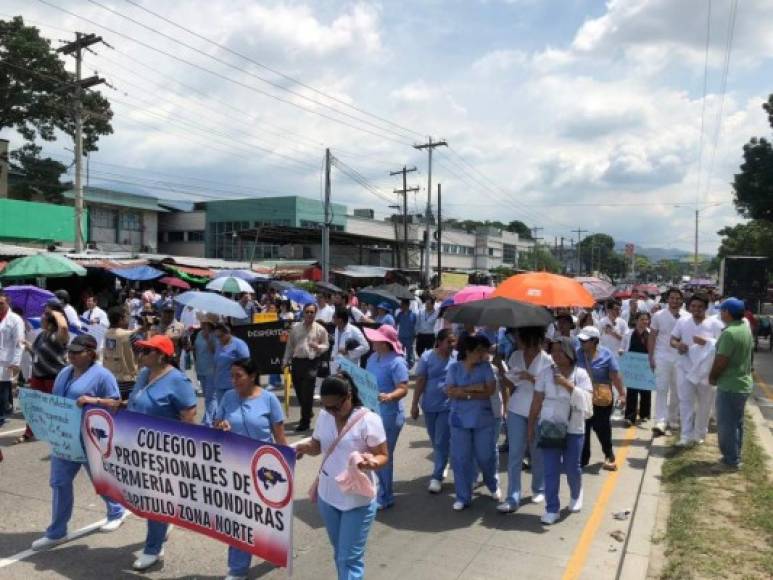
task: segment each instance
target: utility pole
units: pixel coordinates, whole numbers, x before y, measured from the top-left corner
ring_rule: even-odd
[[[403,253],[405,266],[407,269],[409,264],[408,247],[408,231],[407,208],[407,196],[409,192],[418,192],[420,188],[418,186],[410,188],[407,187],[407,173],[417,171],[416,167],[407,168],[405,165],[401,170],[390,172],[390,176],[402,174],[403,186],[401,190],[395,189],[393,193],[402,194],[402,206],[403,238]]]
[[[581,251],[581,247],[580,244],[582,240],[582,234],[589,232],[578,227],[578,230],[572,230],[572,233],[577,233],[576,258],[577,268],[576,275],[579,276],[582,274]]]
[[[82,80],[82,70],[83,50],[94,44],[103,42],[102,38],[92,33],[88,34],[76,32],[76,40],[61,47],[56,51],[68,55],[74,55],[76,62],[76,75],[74,103],[75,137],[74,135],[75,163],[75,253],[83,251],[84,243],[82,230],[83,212],[83,190],[82,171],[83,149],[83,117],[82,98],[84,90],[105,82],[104,79],[94,76]]]
[[[447,146],[447,142],[444,140],[433,142],[431,135],[426,144],[414,145],[414,148],[419,150],[428,149],[428,183],[427,187],[428,197],[425,217],[426,221],[425,230],[425,242],[423,266],[423,274],[424,282],[428,288],[430,284],[430,250],[431,246],[430,241],[431,200],[432,192],[432,155],[435,147],[443,146]]]
[[[696,208],[695,213],[695,222],[694,245],[693,270],[693,277],[696,278],[698,277],[698,267],[699,259],[698,255],[699,237],[699,214],[700,210]]]
[[[535,241],[534,250],[534,268],[537,272],[539,269],[539,248],[540,242],[543,238],[537,235],[545,228],[539,227],[531,227],[532,237]]]
[[[438,217],[436,230],[437,240],[437,262],[438,282],[437,287],[440,287],[442,283],[442,211],[442,203],[441,184],[437,183],[437,213]]]
[[[332,218],[330,205],[331,191],[331,164],[332,156],[329,148],[326,148],[325,157],[325,185],[324,208],[324,220],[322,228],[322,256],[323,282],[329,282],[330,266],[330,250],[329,235]]]

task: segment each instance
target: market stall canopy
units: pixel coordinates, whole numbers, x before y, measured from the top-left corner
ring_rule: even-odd
[[[214,279],[206,285],[206,289],[221,292],[236,293],[240,293],[244,292],[251,293],[255,292],[254,288],[245,280],[241,278],[230,276],[225,277],[218,277]]]
[[[576,277],[575,280],[588,290],[595,300],[605,300],[614,296],[615,288],[611,283],[596,277]]]
[[[318,290],[323,292],[334,293],[342,293],[344,290],[334,284],[327,282],[322,282],[317,282],[315,285]]]
[[[164,272],[146,265],[129,268],[111,269],[110,271],[117,276],[132,281],[143,281],[152,280],[164,276]]]
[[[3,279],[18,279],[42,277],[47,278],[54,277],[85,276],[87,272],[85,268],[64,256],[52,253],[40,253],[35,255],[18,258],[10,261],[0,276]]]
[[[4,288],[3,291],[8,297],[12,306],[21,308],[25,317],[38,317],[42,315],[46,302],[55,296],[52,292],[30,285],[21,285],[17,286],[9,286]]]
[[[191,288],[190,284],[178,278],[169,276],[164,277],[159,279],[158,282],[165,285],[187,290]]]
[[[247,317],[247,314],[242,306],[237,302],[214,292],[192,291],[187,291],[173,298],[178,303],[206,313],[243,319]]]
[[[554,319],[550,312],[544,307],[505,298],[498,297],[468,302],[451,306],[445,311],[443,318],[451,322],[481,326],[509,327],[514,328],[537,326],[548,326]]]
[[[497,287],[492,296],[497,297],[503,297],[552,308],[563,307],[592,307],[596,301],[587,289],[574,279],[545,272],[533,272],[513,276],[507,279]]]

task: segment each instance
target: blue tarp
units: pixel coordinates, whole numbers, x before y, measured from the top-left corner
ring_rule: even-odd
[[[155,279],[165,275],[165,272],[161,271],[149,266],[146,265],[129,268],[114,269],[110,270],[113,274],[122,278],[133,281],[143,281]]]

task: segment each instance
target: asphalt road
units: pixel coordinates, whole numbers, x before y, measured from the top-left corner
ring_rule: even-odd
[[[614,474],[600,470],[601,451],[594,436],[592,465],[584,476],[585,508],[581,514],[563,513],[559,523],[547,529],[538,522],[544,506],[525,503],[517,513],[506,516],[496,513],[494,502],[485,493],[475,499],[471,508],[459,513],[451,511],[453,499],[451,476],[438,496],[426,493],[431,465],[431,450],[421,419],[408,422],[401,435],[396,454],[396,506],[378,516],[368,542],[366,577],[380,579],[431,578],[435,579],[510,578],[591,578],[595,580],[615,577],[624,544],[609,535],[614,532],[628,533],[628,522],[615,520],[611,514],[634,507],[648,454],[650,434],[647,428],[614,429],[620,471]],[[40,536],[50,521],[49,455],[46,443],[11,444],[23,424],[19,415],[0,428],[0,443],[5,457],[0,470],[0,578],[31,580],[39,578],[115,579],[140,577],[190,579],[222,578],[226,573],[226,546],[210,539],[176,527],[169,538],[163,563],[140,575],[130,570],[135,554],[143,548],[145,523],[132,515],[116,533],[91,532],[44,552],[28,553],[30,543]],[[319,458],[306,458],[299,462],[296,474],[293,577],[301,579],[335,578],[332,550],[316,508],[305,494],[316,472]],[[104,506],[82,471],[76,481],[76,504],[70,528],[71,532],[104,519]],[[286,572],[253,558],[250,578],[285,578]],[[561,494],[563,504],[568,503],[568,492],[564,481]],[[529,490],[529,474],[524,474],[524,490]],[[500,476],[501,485],[506,486],[506,475]],[[297,414],[291,409],[291,424]],[[503,466],[507,455],[500,455]]]

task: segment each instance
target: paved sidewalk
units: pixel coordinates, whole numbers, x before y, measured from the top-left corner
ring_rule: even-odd
[[[613,519],[612,513],[634,508],[649,453],[650,433],[648,428],[613,429],[621,470],[615,473],[600,471],[598,462],[584,475],[585,506],[581,514],[562,513],[562,519],[552,527],[543,527],[538,520],[545,506],[526,503],[516,514],[505,516],[496,512],[494,502],[485,494],[476,498],[471,508],[460,513],[452,512],[452,482],[446,483],[441,495],[427,494],[431,451],[421,419],[407,423],[400,438],[396,454],[396,506],[379,515],[369,539],[366,563],[368,579],[428,578],[437,579],[514,578],[582,578],[597,580],[616,578],[630,522]],[[4,426],[0,433],[5,459],[0,468],[0,569],[1,578],[77,578],[82,579],[137,578],[131,570],[132,554],[141,548],[145,533],[144,522],[132,516],[119,531],[111,534],[92,533],[45,552],[33,554],[17,562],[3,559],[24,551],[49,523],[48,450],[42,442],[11,446],[13,436],[5,434],[23,426],[18,417]],[[305,495],[318,467],[317,458],[306,458],[299,462],[296,477],[294,578],[330,578],[334,576],[332,553],[319,515]],[[151,578],[217,578],[225,575],[225,546],[205,537],[176,528],[168,540],[164,565],[145,574]],[[84,474],[76,482],[76,504],[71,531],[104,518],[103,508]],[[254,559],[250,577],[283,578],[284,573]],[[601,452],[594,435],[592,461],[601,461]],[[568,492],[564,482],[561,497],[566,506]],[[529,490],[529,474],[524,475],[523,488]],[[500,478],[503,488],[507,483],[505,474]],[[623,542],[609,536],[615,531]]]

